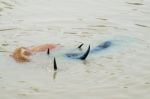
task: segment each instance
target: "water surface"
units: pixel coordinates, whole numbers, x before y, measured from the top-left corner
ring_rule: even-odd
[[[149,99],[150,95],[150,53],[150,4],[150,0],[0,0],[0,98],[3,99],[55,99],[101,99],[99,98],[108,99]],[[50,56],[47,56],[46,53],[39,53],[31,57],[32,61],[29,63],[21,64],[17,63],[9,56],[16,47],[25,46],[31,46],[50,42],[48,43],[57,43],[64,46],[62,50],[52,51]],[[115,46],[112,46],[108,49],[97,54],[91,54],[86,61],[68,59],[63,56],[65,52],[72,52],[76,51],[76,47],[84,42],[83,51],[84,52],[90,43],[91,48],[93,48],[99,44],[108,40],[115,41]],[[58,67],[58,71],[54,73],[53,66],[53,58],[55,55]]]

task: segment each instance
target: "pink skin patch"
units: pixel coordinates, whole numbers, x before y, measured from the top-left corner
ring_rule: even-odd
[[[48,47],[51,51],[51,49],[59,48],[62,47],[58,44],[45,44],[41,45],[34,47],[29,48],[30,51],[33,52],[38,52],[47,51]]]

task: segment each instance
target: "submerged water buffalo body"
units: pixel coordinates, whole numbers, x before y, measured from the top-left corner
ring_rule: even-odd
[[[60,46],[56,44],[44,44],[42,45],[38,45],[40,46],[25,48],[27,47],[22,47],[15,49],[12,55],[15,60],[19,62],[26,62],[30,61],[29,56],[33,53],[41,52],[42,51],[46,51],[47,49],[47,54],[50,55],[50,50],[57,48],[60,48]],[[92,54],[100,52],[108,48],[112,45],[112,42],[110,41],[105,41],[104,43],[100,44],[92,49],[90,51],[90,44],[87,49],[84,53],[82,52],[80,52],[82,48],[83,44],[81,44],[78,48],[79,52],[77,53],[72,52],[68,53],[68,52],[62,55],[66,55],[64,56],[71,59],[75,59],[84,60],[89,56],[87,55]]]
[[[69,58],[74,59],[78,59],[85,60],[89,54],[93,54],[99,52],[108,48],[112,45],[112,42],[110,41],[105,41],[105,42],[97,46],[91,50],[90,49],[90,45],[88,48],[86,52],[84,53],[70,53],[64,54]]]
[[[94,53],[104,50],[108,48],[112,45],[112,42],[110,41],[105,41],[105,42],[99,45],[92,49],[90,53]]]
[[[84,53],[67,53],[66,55],[68,58],[77,59],[85,60],[89,54],[90,50],[90,44],[86,52]]]

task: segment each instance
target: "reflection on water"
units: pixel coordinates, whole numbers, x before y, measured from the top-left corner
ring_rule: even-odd
[[[5,0],[7,1],[0,0],[0,13],[5,10],[9,9],[13,9],[13,5],[10,3],[14,3],[9,1]]]
[[[0,29],[0,31],[4,31],[13,30],[17,28],[8,28],[6,29]]]
[[[55,80],[57,75],[57,71],[56,70],[53,74],[53,79]]]
[[[134,24],[141,27],[146,27],[150,28],[150,27],[145,25],[139,24]]]
[[[127,4],[136,5],[143,5],[145,4],[139,3],[131,3],[127,2]]]

